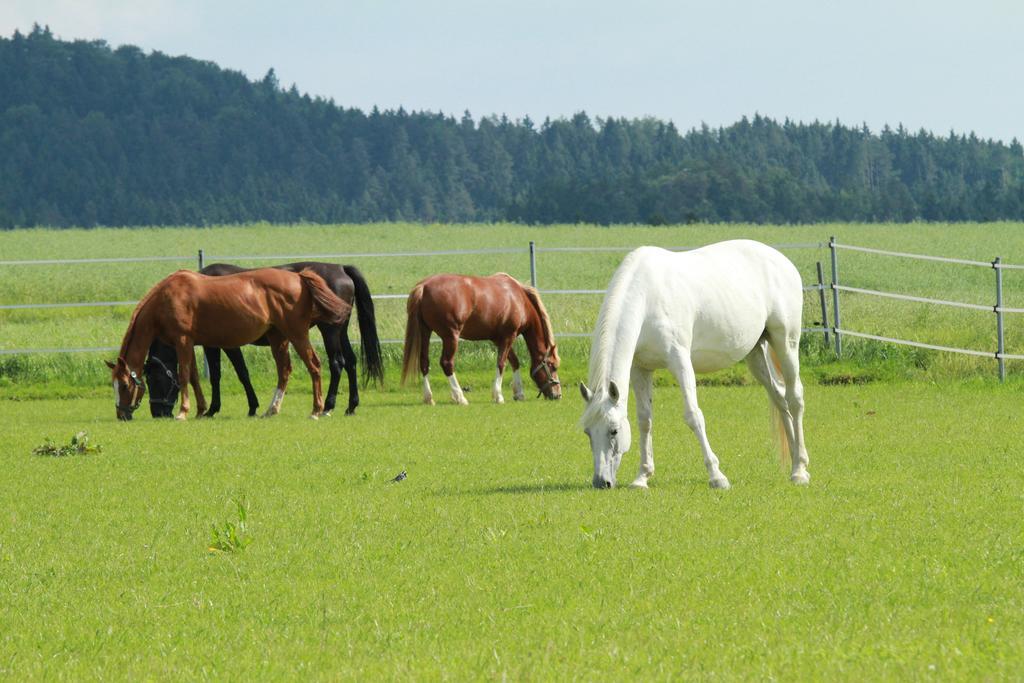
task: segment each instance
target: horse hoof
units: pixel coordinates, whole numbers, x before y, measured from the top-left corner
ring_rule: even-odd
[[[709,480],[709,484],[710,488],[715,489],[726,490],[732,487],[728,479],[723,475],[720,477]]]
[[[328,410],[326,410],[320,414],[323,417],[331,417],[332,415],[332,411]]]
[[[804,471],[791,476],[791,482],[795,485],[808,485],[810,480],[810,476],[808,472]]]
[[[649,488],[646,477],[638,477],[630,484],[630,488],[635,489],[647,489]]]
[[[177,414],[174,419],[177,421],[186,421],[186,415],[182,413]]]
[[[516,401],[524,401],[525,399],[525,395],[523,394],[517,394],[512,397]]]
[[[317,420],[319,419],[319,415],[317,413],[313,413],[310,415],[310,419],[313,420]]]

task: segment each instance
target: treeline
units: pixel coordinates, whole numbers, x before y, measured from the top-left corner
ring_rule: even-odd
[[[723,128],[704,127],[682,133],[671,123],[652,119],[592,119],[584,114],[541,123],[492,116],[479,120],[427,112],[357,110],[281,87],[272,70],[258,83],[208,62],[93,42],[56,40],[48,29],[35,27],[30,34],[0,39],[0,227],[195,224],[267,221],[357,222],[387,220],[635,223],[875,221],[1024,219],[1024,151],[1021,144],[887,128],[878,133],[837,123],[797,123],[756,116]]]

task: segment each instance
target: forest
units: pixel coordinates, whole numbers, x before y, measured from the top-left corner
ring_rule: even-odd
[[[258,82],[206,61],[95,41],[63,41],[37,25],[30,33],[0,39],[0,228],[47,226],[212,225],[255,221],[333,223],[374,221],[670,224],[704,222],[805,223],[828,221],[979,221],[1024,219],[1024,151],[1019,141],[982,140],[972,133],[909,131],[900,125],[876,131],[839,122],[774,120],[755,113],[729,126],[681,131],[671,122],[656,119],[592,118],[585,113],[539,122],[502,116],[352,108],[281,85],[272,69]]]

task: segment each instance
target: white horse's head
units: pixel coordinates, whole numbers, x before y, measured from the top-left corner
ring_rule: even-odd
[[[631,442],[631,432],[625,404],[625,396],[621,396],[615,381],[609,381],[608,386],[603,388],[599,387],[593,393],[584,383],[580,385],[581,394],[587,403],[581,424],[590,441],[594,464],[593,487],[598,488],[610,488],[615,486],[616,476],[623,454],[629,450]]]

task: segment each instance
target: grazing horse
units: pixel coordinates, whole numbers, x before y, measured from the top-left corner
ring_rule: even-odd
[[[357,308],[364,384],[370,379],[383,383],[383,365],[372,297],[364,277],[355,266],[315,262],[297,262],[273,267],[295,273],[307,268],[321,276],[329,288],[340,298]],[[347,371],[349,399],[345,414],[352,415],[359,404],[356,356],[348,336],[349,317],[341,323],[334,324],[321,321],[316,324],[323,338],[331,375],[323,411],[327,415],[334,411],[342,370]],[[164,405],[169,397],[172,409],[176,391],[173,376],[166,371],[167,367],[173,368],[176,359],[173,348],[157,342],[147,364],[147,380],[150,384],[151,411],[156,418],[158,413],[170,416],[170,409]],[[206,416],[213,416],[220,410],[221,348],[212,346],[203,346],[208,363],[212,397]],[[259,405],[241,349],[224,348],[246,393],[250,416],[255,415]],[[220,276],[248,270],[229,264],[213,264],[198,271],[205,275]],[[254,344],[267,345],[267,339],[261,338]]]
[[[419,282],[412,290],[407,301],[407,321],[403,360],[402,385],[418,369],[422,375],[424,403],[434,404],[429,381],[429,341],[431,332],[436,332],[442,340],[441,366],[449,381],[452,401],[464,405],[468,403],[454,373],[454,358],[460,339],[492,341],[498,349],[497,372],[492,388],[492,399],[503,404],[502,379],[506,361],[510,362],[514,371],[513,389],[515,401],[524,399],[522,380],[519,373],[519,360],[512,349],[516,337],[522,335],[532,359],[531,376],[542,394],[550,400],[562,397],[557,371],[560,362],[549,318],[536,289],[522,284],[507,274],[499,273],[489,277],[443,274],[431,276]]]
[[[267,335],[278,369],[278,385],[267,415],[278,414],[291,370],[288,343],[292,344],[309,371],[313,386],[313,417],[319,416],[323,409],[320,375],[320,362],[309,342],[308,331],[311,324],[321,320],[338,325],[351,314],[351,306],[331,292],[320,276],[310,270],[295,273],[271,269],[261,269],[220,277],[211,277],[188,271],[178,271],[165,278],[151,289],[136,306],[125,334],[116,363],[106,362],[111,369],[118,420],[129,420],[142,401],[145,387],[140,376],[147,353],[155,339],[174,346],[177,355],[181,405],[177,419],[185,420],[190,408],[187,379],[198,380],[193,347],[197,343],[220,347],[235,348]],[[201,391],[196,383],[197,401],[202,408]]]
[[[675,376],[682,391],[684,420],[699,440],[711,488],[730,487],[706,436],[704,417],[697,403],[695,373],[720,370],[744,358],[756,379],[766,388],[784,446],[792,458],[791,482],[804,485],[809,481],[802,423],[804,404],[798,357],[803,299],[801,278],[795,266],[775,249],[751,240],[732,240],[679,254],[654,247],[641,247],[628,254],[612,277],[601,307],[593,337],[589,369],[590,387],[580,384],[586,406],[580,423],[589,438],[594,462],[593,487],[612,488],[623,453],[629,449],[631,437],[627,408],[629,386],[634,390],[640,438],[640,471],[632,485],[645,488],[654,471],[652,447],[652,370],[667,367]]]

